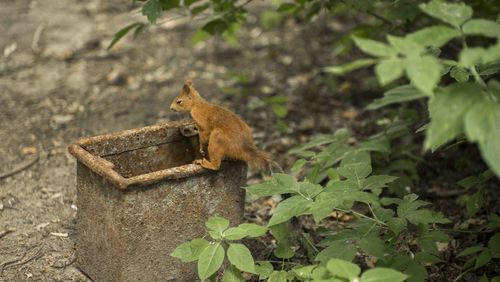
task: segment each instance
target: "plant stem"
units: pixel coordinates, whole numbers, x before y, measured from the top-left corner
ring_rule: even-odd
[[[362,217],[366,219],[368,219],[377,223],[384,226],[387,226],[387,224],[377,219],[375,219],[365,215],[352,210],[345,210],[338,208],[334,208],[334,210],[335,210],[346,213],[352,213],[360,217]]]
[[[465,271],[460,273],[453,281],[454,282],[455,282],[459,281],[462,277],[463,276],[471,270],[472,269],[469,269]]]
[[[446,232],[457,233],[477,234],[483,234],[492,233],[492,231],[474,231],[466,230],[448,229],[441,229],[436,228],[432,230],[437,230]]]
[[[376,223],[372,224],[372,226],[368,229],[366,233],[362,235],[364,236],[360,237],[363,238],[371,232],[376,225],[378,223],[374,222]]]
[[[477,84],[481,85],[480,86],[485,92],[489,98],[495,102],[497,102],[498,101],[495,95],[492,94],[489,90],[486,84],[477,71],[476,67],[477,66],[473,65],[469,67],[469,70],[472,74]],[[466,40],[465,35],[461,29],[460,28],[462,43],[464,49],[468,49],[469,48]]]
[[[378,221],[379,221],[379,220],[375,214],[370,204],[368,202],[367,205],[368,206],[370,210],[372,215],[374,216],[372,217]]]

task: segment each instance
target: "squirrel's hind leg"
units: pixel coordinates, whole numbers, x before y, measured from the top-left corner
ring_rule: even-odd
[[[224,156],[224,150],[225,146],[223,136],[217,131],[219,130],[215,130],[211,133],[208,145],[208,156],[210,160],[203,158],[199,164],[203,167],[208,169],[215,170],[219,169]]]

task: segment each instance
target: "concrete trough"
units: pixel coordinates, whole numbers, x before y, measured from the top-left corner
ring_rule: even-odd
[[[218,172],[209,171],[191,163],[195,158],[199,158],[197,132],[192,121],[178,121],[105,135],[81,139],[68,147],[69,151],[77,160],[77,215],[75,240],[77,266],[94,281],[196,281],[196,265],[183,263],[169,255],[180,243],[205,235],[204,224],[208,217],[215,215],[226,217],[234,224],[239,224],[242,220],[244,204],[244,189],[240,188],[245,184],[247,166],[241,162],[224,162]]]

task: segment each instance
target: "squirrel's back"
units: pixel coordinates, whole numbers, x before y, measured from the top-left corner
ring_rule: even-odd
[[[240,136],[244,138],[248,138],[252,142],[252,131],[250,127],[234,113],[223,107],[211,103],[205,102],[194,106],[191,112],[191,114],[195,122],[203,130],[213,131],[214,129],[218,128],[228,135],[235,137]]]

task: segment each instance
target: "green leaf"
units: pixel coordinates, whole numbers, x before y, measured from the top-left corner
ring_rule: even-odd
[[[412,85],[408,84],[394,88],[384,93],[384,97],[375,100],[370,104],[367,107],[368,110],[375,110],[390,104],[399,103],[410,101],[422,98],[427,96],[424,93],[418,90]]]
[[[460,257],[467,256],[481,251],[485,249],[483,246],[473,246],[465,249],[456,256],[457,258]]]
[[[429,263],[435,263],[444,262],[443,260],[436,256],[427,252],[420,252],[415,254],[415,259],[422,264]]]
[[[229,26],[227,22],[225,20],[218,18],[213,20],[212,20],[205,24],[202,28],[202,29],[212,35],[217,34],[221,34],[226,30],[227,30]]]
[[[359,184],[361,180],[367,177],[372,171],[370,154],[365,151],[353,151],[346,154],[340,165],[340,166],[337,170],[339,174]]]
[[[204,251],[209,244],[208,240],[202,239],[195,239],[184,243],[176,247],[176,248],[170,255],[170,256],[178,258],[183,262],[190,262],[198,260],[199,257],[202,251]]]
[[[497,44],[485,50],[485,51],[482,57],[482,62],[483,64],[487,64],[491,62],[495,62],[497,63],[499,62],[500,54],[500,42],[497,41]]]
[[[324,71],[330,73],[338,75],[343,75],[358,69],[370,66],[377,62],[373,59],[360,59],[343,65],[336,66],[332,66],[324,68]]]
[[[338,193],[333,192],[329,193],[320,193],[316,198],[314,203],[311,207],[311,212],[316,223],[319,223],[323,219],[330,215],[334,207],[337,207],[343,203],[345,199],[340,198]]]
[[[393,231],[396,236],[400,234],[402,231],[406,229],[407,223],[406,219],[404,218],[396,217],[388,220],[387,223],[388,227]]]
[[[413,86],[414,86],[428,96],[432,96],[433,90],[437,85],[440,80],[441,76],[442,67],[438,60],[432,56],[426,55],[424,56],[410,56],[405,59],[405,68],[406,74],[410,80]]]
[[[249,238],[250,237],[258,237],[263,235],[267,232],[267,228],[266,227],[251,223],[244,223],[237,226],[241,229],[245,231]]]
[[[484,199],[483,194],[481,190],[478,190],[477,192],[472,195],[467,197],[466,206],[467,211],[470,216],[474,215],[475,214],[481,209],[484,204]]]
[[[385,85],[394,81],[402,76],[404,68],[404,60],[397,58],[390,58],[382,60],[376,65],[375,69],[375,73],[380,84]]]
[[[201,29],[199,30],[197,30],[193,35],[191,39],[192,45],[195,45],[200,42],[204,41],[206,39],[211,35],[205,31]]]
[[[287,272],[285,271],[273,271],[271,275],[269,277],[268,282],[286,282],[287,280]]]
[[[293,196],[279,203],[277,207],[274,211],[272,216],[268,224],[268,227],[282,223],[287,221],[295,216],[301,215],[308,211],[312,201],[304,198],[298,195],[297,196]]]
[[[238,240],[242,239],[247,236],[246,231],[238,227],[233,227],[231,228],[227,228],[229,229],[225,230],[222,237],[227,240]]]
[[[268,278],[271,274],[273,272],[273,268],[272,264],[268,261],[260,261],[259,263],[258,261],[255,267],[256,272],[259,276],[259,280],[263,280]]]
[[[296,277],[302,280],[308,281],[306,280],[311,279],[311,277],[313,270],[318,266],[316,265],[308,265],[303,267],[293,268],[292,270]]]
[[[375,235],[371,235],[366,237],[361,238],[358,242],[359,247],[365,252],[370,255],[381,259],[383,258],[385,248],[384,243],[381,238]]]
[[[210,7],[210,3],[206,3],[202,4],[192,8],[191,11],[191,15],[194,16],[195,16],[201,13]]]
[[[469,140],[478,143],[480,148],[482,157],[497,176],[500,176],[500,128],[499,124],[500,118],[500,104],[484,99],[474,105],[468,104],[469,110],[465,117],[465,132]],[[473,94],[478,94],[479,91]]]
[[[272,179],[268,181],[247,187],[246,191],[256,196],[263,197],[281,194],[290,193],[296,193],[300,190],[300,186],[296,179],[292,176],[287,174],[281,173],[274,173]]]
[[[142,14],[145,15],[150,23],[155,24],[157,19],[159,16],[162,10],[159,0],[149,0],[143,5],[142,10]]]
[[[434,0],[428,3],[423,3],[419,5],[420,9],[425,13],[437,19],[452,25],[452,26],[459,27],[472,16],[473,11],[471,7],[466,5],[463,3],[447,3],[442,1]]]
[[[417,201],[418,197],[416,194],[411,194],[404,196],[403,201],[400,202],[397,208],[397,212],[400,217],[405,217],[409,212],[414,211],[421,207],[430,204],[427,202],[418,200]]]
[[[257,237],[261,236],[267,232],[267,228],[265,227],[254,224],[245,223],[243,224],[242,224],[237,227],[233,227],[228,229],[224,231],[223,236],[225,239],[230,240],[239,240],[245,237]]]
[[[477,269],[487,264],[491,261],[492,257],[491,251],[488,249],[486,249],[482,251],[477,258],[474,267],[474,269]]]
[[[468,49],[463,49],[460,53],[459,58],[460,64],[464,66],[465,67],[469,68],[482,61],[482,57],[483,57],[486,51],[482,48],[466,48]]]
[[[298,159],[293,165],[291,169],[292,172],[297,172],[308,162],[304,159]]]
[[[192,4],[201,0],[184,0],[183,3],[186,7],[188,7]]]
[[[226,230],[229,226],[229,220],[228,220],[224,218],[215,216],[216,217],[211,217],[206,221],[205,225],[208,229],[216,232],[220,234],[222,234],[224,230]]]
[[[500,232],[498,233],[497,233],[493,236],[492,236],[488,242],[488,245],[493,256],[498,258],[498,257],[500,254]]]
[[[287,174],[275,173],[270,181],[265,182],[250,186],[246,188],[247,192],[248,192],[256,196],[262,197],[275,195],[279,194],[290,193],[294,193],[298,192],[300,188],[298,183],[296,179],[292,176]]]
[[[107,48],[107,50],[109,50],[121,39],[133,29],[136,28],[136,29],[139,28],[145,24],[138,22],[137,22],[129,25],[128,25],[117,32],[115,34],[111,42]]]
[[[448,87],[440,90],[436,94],[429,102],[429,109],[431,121],[427,131],[425,143],[425,148],[434,150],[440,146],[453,139],[459,134],[463,132],[463,121],[466,114],[481,96],[477,95],[481,91],[475,84],[467,83],[455,83]]]
[[[211,244],[204,249],[200,254],[197,266],[199,279],[203,280],[206,279],[215,273],[219,269],[222,264],[224,260],[224,250],[219,242],[215,244]]]
[[[227,251],[227,256],[230,263],[240,270],[246,272],[252,273],[256,273],[254,261],[252,256],[249,250],[245,245],[241,244],[233,243],[229,243],[229,247]]]
[[[162,10],[164,11],[169,10],[171,9],[180,7],[180,0],[160,0],[160,5]]]
[[[287,108],[285,106],[277,104],[273,104],[275,105],[272,105],[272,109],[274,113],[277,117],[282,118],[286,116],[288,111],[287,112]]]
[[[458,82],[467,82],[469,78],[469,73],[466,69],[456,66],[451,67],[450,76],[456,80]]]
[[[370,176],[364,180],[363,185],[363,190],[371,190],[379,188],[387,187],[387,184],[397,179],[398,177],[391,176],[387,175],[373,175],[375,176]]]
[[[410,276],[407,281],[410,282],[420,282],[427,281],[428,275],[426,268],[415,260],[412,260],[407,266],[405,270],[405,274],[407,274]]]
[[[243,278],[241,273],[237,268],[232,265],[229,266],[229,267],[225,269],[223,277],[223,282],[244,282],[247,280]]]
[[[425,46],[420,44],[416,42],[411,38],[407,37],[400,37],[389,35],[387,35],[387,38],[390,44],[401,54],[403,54],[408,56],[412,56],[419,55],[423,50],[424,52]]]
[[[289,235],[288,227],[286,222],[270,227],[271,232],[273,236],[277,242],[277,247],[274,252],[274,255],[279,258],[286,259],[293,257],[295,253],[291,246]]]
[[[389,45],[376,41],[368,39],[361,38],[356,36],[353,36],[353,40],[357,47],[367,54],[377,57],[388,57],[395,56],[397,53],[395,49]]]
[[[442,46],[452,39],[461,35],[459,29],[452,28],[442,25],[436,25],[430,27],[424,28],[413,33],[407,35],[407,38],[409,38],[423,46],[428,46],[438,48]]]
[[[333,242],[326,248],[319,252],[315,258],[315,261],[318,261],[322,263],[326,263],[328,261],[332,258],[337,258],[348,261],[352,261],[356,254],[356,248],[353,244],[349,242],[345,242],[344,240],[339,240]]]
[[[277,11],[280,12],[290,12],[298,8],[298,6],[296,4],[292,3],[283,3],[278,7]]]
[[[473,19],[468,21],[463,25],[462,29],[465,34],[472,35],[483,35],[489,37],[494,37],[492,38],[500,37],[500,24],[497,23],[489,20],[483,19]]]
[[[378,152],[389,153],[391,152],[389,139],[387,137],[383,136],[384,137],[373,138],[375,139],[369,139],[358,144],[357,149],[359,151],[365,151]]]
[[[323,189],[321,185],[312,183],[305,181],[299,183],[299,192],[301,196],[305,197],[305,199],[310,200],[319,194]]]
[[[421,224],[440,223],[445,223],[450,222],[444,218],[443,222],[442,219],[443,218],[435,217],[431,211],[432,210],[425,209],[421,209],[423,210],[418,210],[408,211],[405,216],[407,220],[411,223],[415,225]]]
[[[350,262],[344,260],[333,258],[327,262],[326,266],[329,271],[333,274],[342,278],[345,278],[351,280],[354,278],[358,277],[358,276],[361,272],[361,270],[359,266]]]
[[[363,273],[361,277],[360,282],[400,282],[406,280],[409,276],[406,275],[400,272],[393,269],[387,268],[378,267],[369,270]]]

